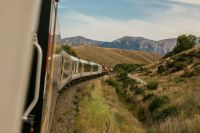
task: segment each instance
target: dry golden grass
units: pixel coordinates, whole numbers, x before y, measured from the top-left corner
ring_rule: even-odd
[[[100,63],[100,64],[104,64],[108,65],[113,66],[117,64],[126,63],[147,64],[152,63],[156,61],[162,57],[158,54],[141,51],[132,51],[119,49],[105,48],[96,47],[92,46],[84,45],[85,46],[81,46],[73,47],[74,51],[75,50],[79,57],[84,59],[89,60]]]
[[[152,74],[144,74],[144,72],[140,73],[135,74],[140,78],[147,82],[151,81],[155,81],[159,82],[159,87],[158,89],[153,91],[147,90],[144,92],[148,93],[152,93],[152,92],[157,96],[168,96],[170,99],[170,103],[167,105],[173,106],[177,108],[178,112],[177,116],[169,116],[168,119],[162,121],[155,125],[155,123],[150,123],[152,124],[153,132],[158,133],[199,133],[200,131],[199,125],[200,123],[200,75],[184,78],[180,77],[180,74],[175,73],[163,76],[156,74],[150,75]],[[143,106],[147,107],[149,103],[143,103],[142,107]],[[181,78],[183,79],[179,82],[175,80]],[[151,69],[151,67],[149,71],[153,71]]]
[[[79,114],[77,117],[77,124],[78,132],[83,133],[144,133],[144,131],[140,124],[138,123],[137,119],[132,116],[132,115],[124,106],[118,99],[118,97],[115,91],[116,90],[111,87],[107,86],[104,82],[104,78],[103,80],[98,79],[93,81],[92,82],[92,83],[87,86],[81,93],[80,91],[79,100]]]

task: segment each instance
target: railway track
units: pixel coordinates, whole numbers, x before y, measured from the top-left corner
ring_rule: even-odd
[[[75,118],[78,112],[78,106],[77,95],[80,90],[80,89],[84,88],[87,83],[91,81],[85,81],[80,83],[79,83],[75,85],[71,86],[67,88],[59,95],[57,100],[56,105],[52,122],[50,130],[50,133],[76,133]]]

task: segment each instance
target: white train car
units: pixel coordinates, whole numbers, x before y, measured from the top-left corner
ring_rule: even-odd
[[[72,65],[71,56],[65,52],[63,50],[62,55],[62,59],[61,72],[61,76],[62,74],[60,81],[61,79],[61,85],[58,89],[59,92],[66,84],[67,84],[71,81],[72,75],[72,68],[73,70]]]
[[[97,63],[91,62],[90,62],[92,66],[92,71],[91,75],[94,75],[92,76],[97,75],[98,75],[98,67]]]
[[[98,69],[98,73],[100,76],[103,72],[103,68],[102,65],[98,64],[97,63]]]
[[[82,65],[82,76],[80,77],[85,78],[91,75],[92,67],[89,61],[84,60],[80,59],[80,61]]]
[[[80,71],[79,67],[81,66],[80,61],[81,60],[73,56],[70,56],[70,58],[72,62],[72,78],[71,79],[72,81],[77,79],[81,78],[82,74]]]

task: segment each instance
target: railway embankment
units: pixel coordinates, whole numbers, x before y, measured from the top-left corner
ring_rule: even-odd
[[[77,131],[81,133],[97,133],[101,132],[112,133],[143,133],[144,131],[143,127],[141,125],[138,121],[131,113],[127,108],[127,107],[120,99],[115,89],[107,84],[106,81],[109,78],[106,76],[92,81],[86,85],[84,89],[81,89],[81,90],[78,95],[79,106],[78,107],[78,114],[76,119]]]

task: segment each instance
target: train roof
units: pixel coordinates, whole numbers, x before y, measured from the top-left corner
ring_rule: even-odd
[[[80,62],[85,64],[89,64],[89,62],[85,60],[81,59],[80,58]]]
[[[76,57],[70,55],[70,58],[75,61],[78,61],[81,60]]]
[[[89,63],[92,65],[96,65],[96,63],[92,62]]]

